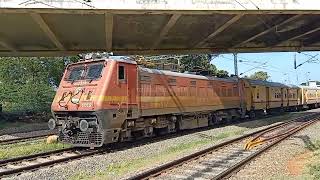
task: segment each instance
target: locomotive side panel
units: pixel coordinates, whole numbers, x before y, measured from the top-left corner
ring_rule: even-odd
[[[165,114],[181,114],[193,112],[212,111],[226,109],[239,108],[240,100],[239,95],[239,91],[237,82],[220,81],[214,80],[202,79],[174,76],[144,72],[140,72],[140,87],[139,91],[141,92],[141,115],[144,116],[160,115]]]

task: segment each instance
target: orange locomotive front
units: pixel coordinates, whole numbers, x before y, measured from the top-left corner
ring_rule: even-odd
[[[49,121],[49,127],[52,129],[56,127],[59,129],[59,136],[62,141],[78,146],[91,147],[98,147],[110,143],[131,140],[135,138],[153,136],[159,134],[174,132],[177,130],[189,129],[207,126],[225,120],[231,120],[244,114],[245,110],[241,111],[241,100],[240,96],[243,92],[243,82],[233,78],[224,79],[150,69],[138,67],[135,61],[123,60],[104,59],[100,60],[83,61],[75,64],[69,65],[66,70],[62,79],[56,95],[52,104],[52,111],[54,118]]]

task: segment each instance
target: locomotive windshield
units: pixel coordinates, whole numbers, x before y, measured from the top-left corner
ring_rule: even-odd
[[[94,64],[89,66],[87,74],[87,79],[97,79],[101,77],[102,70],[104,66],[104,65],[100,63],[101,64]]]
[[[102,76],[101,75],[104,65],[103,63],[100,63],[98,64],[81,65],[71,66],[68,70],[66,80],[68,81],[87,80],[93,80],[98,79]]]
[[[85,69],[84,66],[77,66],[72,68],[68,71],[70,71],[68,76],[67,79],[67,80],[71,81],[80,80],[82,75],[83,74]]]

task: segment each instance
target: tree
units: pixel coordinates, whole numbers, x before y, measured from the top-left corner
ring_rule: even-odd
[[[46,58],[8,57],[0,58],[0,102],[3,106],[4,111],[15,112],[29,111],[36,112],[50,111],[50,105],[55,93],[55,89],[59,84],[65,68],[66,64],[77,61],[77,59],[53,58]]]
[[[216,76],[221,78],[225,78],[229,77],[228,73],[229,74],[227,71],[223,70],[219,70],[216,72]]]
[[[269,79],[270,77],[267,72],[261,71],[257,71],[259,72],[256,72],[248,77],[249,79],[260,80],[264,80],[265,81]]]
[[[201,54],[199,55],[189,55],[182,58],[180,62],[182,66],[182,72],[187,71],[193,71],[194,68],[200,68],[204,70],[209,72],[209,74],[215,76],[223,78],[228,77],[228,72],[223,70],[218,70],[216,66],[212,64],[210,64],[211,59],[211,55],[209,54]]]

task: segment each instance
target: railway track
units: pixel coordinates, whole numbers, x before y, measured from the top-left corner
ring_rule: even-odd
[[[47,136],[54,135],[52,134],[44,134],[46,135],[41,135],[26,137],[13,138],[11,139],[0,140],[0,145],[11,144],[22,142],[33,140],[36,140],[47,137]]]
[[[3,160],[0,161],[0,177],[1,177],[18,173],[25,171],[32,170],[51,165],[81,158],[98,154],[106,151],[104,150],[106,149],[100,149],[92,150],[81,148],[77,148],[71,147],[73,148],[68,148],[42,153],[26,156],[9,159]]]
[[[238,170],[247,163],[267,150],[277,144],[306,127],[316,122],[320,119],[320,114],[318,113],[301,117],[263,129],[231,140],[211,147],[160,166],[148,170],[127,179],[131,179],[182,179],[193,179],[197,178],[204,179],[222,179],[230,176],[234,172]]]
[[[188,134],[191,132],[181,132],[183,133],[171,134],[167,135],[153,138],[149,139],[144,139],[140,141],[124,143],[115,144],[94,150],[90,150],[82,148],[69,148],[53,151],[42,153],[19,157],[14,158],[10,159],[0,160],[0,178],[6,176],[36,169],[73,160],[104,153],[119,151],[140,145],[151,143],[178,136]],[[309,115],[300,117],[290,121],[277,124],[263,129],[250,134],[245,135],[235,139],[232,142],[242,141],[239,145],[241,144],[242,150],[243,150],[243,140],[247,140],[251,137],[276,128],[290,123],[293,121],[302,120],[306,118],[310,118],[315,116],[315,114]],[[230,145],[231,141],[223,143],[218,145],[211,148],[211,151],[216,151],[214,150]],[[196,153],[191,159],[204,154],[209,154],[209,149],[207,152],[203,151]],[[140,179],[140,177],[146,177],[147,172],[132,178],[135,179]],[[181,164],[185,160],[189,161],[191,157],[187,157],[180,162]],[[150,178],[152,174],[157,174],[155,170],[151,170]],[[15,142],[13,139],[11,142]],[[246,151],[244,154],[248,154]],[[28,140],[28,138],[25,139]]]

